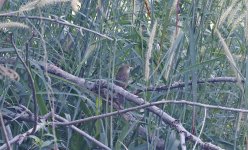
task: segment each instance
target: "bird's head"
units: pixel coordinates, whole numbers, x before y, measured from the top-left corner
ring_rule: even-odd
[[[126,64],[124,65],[122,65],[119,69],[116,75],[116,80],[118,80],[114,83],[117,84],[119,86],[124,87],[122,88],[127,88],[125,87],[129,84],[128,83],[130,71],[132,67],[129,66],[131,65]]]
[[[129,74],[132,68],[129,64],[125,64],[121,66],[120,71],[123,72],[127,72],[125,73]]]

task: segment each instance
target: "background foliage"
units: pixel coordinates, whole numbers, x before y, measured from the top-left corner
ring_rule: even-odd
[[[165,91],[142,92],[139,96],[150,102],[158,101],[162,99],[177,100],[184,99],[190,101],[221,106],[240,108],[247,108],[247,77],[247,40],[248,36],[247,23],[248,14],[247,9],[248,1],[244,0],[153,0],[149,1],[143,0],[90,0],[80,1],[81,7],[77,12],[72,10],[73,2],[67,1],[60,2],[53,0],[49,2],[45,1],[37,1],[34,5],[29,1],[17,1],[13,0],[5,2],[2,6],[0,16],[1,23],[0,40],[0,56],[7,58],[15,57],[16,53],[11,44],[9,33],[13,33],[17,45],[23,58],[28,58],[30,65],[35,65],[36,60],[55,64],[64,70],[74,75],[93,81],[97,79],[106,79],[112,82],[119,66],[127,63],[134,67],[131,73],[132,79],[128,88],[130,92],[150,86],[161,85],[169,85],[177,81],[192,82],[192,86]],[[79,124],[78,127],[103,143],[114,149],[123,149],[124,145],[129,149],[155,149],[155,142],[140,138],[136,131],[138,125],[143,125],[151,135],[156,135],[165,140],[167,149],[176,149],[179,144],[179,137],[170,126],[163,124],[159,118],[150,113],[137,110],[134,114],[139,115],[141,119],[132,124],[126,122],[120,116]],[[55,99],[56,113],[71,120],[97,115],[111,111],[101,98],[87,90],[79,88],[63,79],[48,75],[41,70],[32,68],[32,75],[34,79],[38,102],[39,115],[43,115],[51,110],[51,99]],[[247,118],[246,114],[220,110],[209,109],[201,139],[219,146],[225,149],[244,149],[247,144]],[[1,106],[7,102],[12,106],[22,104],[31,110],[33,109],[30,85],[28,75],[21,63],[18,61],[14,64],[6,64],[6,66],[13,69],[19,74],[20,79],[17,83],[4,77],[0,82]],[[56,132],[57,142],[60,148],[77,149],[93,149],[98,147],[66,127],[57,127]],[[187,130],[192,131],[193,107],[189,106],[168,104],[163,107],[164,111],[181,121]],[[28,149],[52,147],[55,138],[50,129],[37,133],[16,148]],[[244,81],[244,83],[207,83],[198,85],[197,81],[202,79],[232,76]],[[10,125],[14,136],[30,128],[33,124],[22,122],[15,122]],[[195,123],[196,135],[199,134],[204,116],[204,109],[195,107]],[[18,22],[30,27],[26,29],[16,25],[12,27],[5,25],[10,22]],[[71,24],[90,29],[90,31],[71,26]],[[24,46],[30,39],[28,52]],[[66,21],[70,24],[59,24],[59,20]],[[194,143],[187,143],[188,148],[193,147]],[[54,19],[53,21],[45,20],[39,17]],[[130,102],[126,102],[125,107],[132,106]],[[147,62],[150,71],[145,68]]]

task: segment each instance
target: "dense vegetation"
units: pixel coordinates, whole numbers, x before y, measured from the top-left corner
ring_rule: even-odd
[[[63,149],[184,149],[221,149],[244,149],[248,147],[248,126],[247,122],[248,102],[248,63],[247,59],[248,19],[248,0],[150,0],[80,0],[43,0],[23,1],[15,0],[9,1],[1,0],[0,5],[0,83],[0,116],[1,132],[0,149],[42,149],[46,148]],[[123,89],[115,85],[115,76],[119,67],[124,64],[130,64],[133,68],[130,73],[130,79],[127,89]],[[123,105],[116,103],[119,97],[125,98]],[[161,103],[151,107],[148,103]],[[62,123],[79,120],[68,125]],[[95,117],[109,113],[109,116]]]

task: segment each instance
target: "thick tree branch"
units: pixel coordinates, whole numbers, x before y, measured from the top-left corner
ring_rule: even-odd
[[[66,72],[52,64],[47,64],[47,67],[45,68],[43,64],[41,63],[40,62],[40,66],[44,69],[48,69],[46,71],[50,73],[68,80],[82,87],[92,91],[98,91],[98,88],[105,88],[109,84],[109,89],[114,91],[115,92],[120,94],[126,98],[128,100],[138,105],[148,104],[150,104],[143,99],[127,91],[120,87],[113,84],[107,82],[106,80],[98,80],[95,82],[86,81],[86,80],[75,76]],[[165,112],[156,106],[151,106],[146,109],[160,117],[165,123],[170,125],[170,126],[175,128],[179,133],[183,132],[184,133],[186,138],[192,140],[190,141],[198,142],[199,144],[202,148],[221,149],[221,148],[217,146],[210,143],[206,143],[194,135],[193,135],[183,127],[181,123],[176,119],[169,115]]]

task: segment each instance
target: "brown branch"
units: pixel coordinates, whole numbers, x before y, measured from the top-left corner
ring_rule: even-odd
[[[57,76],[61,77],[78,85],[89,90],[97,92],[100,87],[100,90],[104,88],[109,84],[109,88],[110,92],[111,90],[123,96],[128,100],[138,105],[148,104],[150,104],[143,99],[127,91],[122,88],[111,83],[109,83],[105,80],[98,80],[95,82],[86,81],[86,80],[75,76],[66,72],[52,64],[47,64],[47,68],[46,66],[45,68],[43,63],[39,63],[42,69],[47,69],[46,71]],[[170,126],[175,128],[179,133],[184,132],[186,138],[192,140],[190,141],[198,142],[201,147],[204,148],[221,149],[221,148],[217,146],[210,143],[206,143],[194,135],[193,135],[183,127],[181,123],[176,119],[171,116],[159,108],[155,106],[151,106],[146,109],[160,117],[165,123],[170,125]]]
[[[182,88],[186,86],[186,83],[184,82],[179,81],[169,85],[167,85],[153,86],[142,89],[139,89],[134,92],[132,92],[136,95],[142,92],[151,91],[155,91],[159,92],[164,91],[175,89]],[[198,79],[197,84],[212,83],[237,83],[238,81],[236,77],[213,77],[215,78],[211,78],[199,80]],[[13,64],[17,61],[16,57],[9,58],[1,57],[0,58],[0,64]],[[192,81],[190,80],[187,85],[188,86],[192,86]],[[244,80],[240,81],[243,83],[244,83]]]
[[[66,79],[78,85],[86,88],[93,91],[97,90],[99,87],[102,88],[106,87],[107,83],[107,81],[103,80],[98,80],[95,82],[86,81],[85,79],[79,78],[74,76],[70,74],[51,64],[50,63],[48,69],[47,67],[48,72],[55,75]],[[207,83],[216,83],[227,82],[236,83],[237,79],[234,77],[214,77],[216,78],[212,78],[204,80],[200,80],[197,82],[198,84]],[[178,103],[192,105],[196,105],[202,107],[207,107],[211,108],[227,110],[245,112],[247,113],[247,110],[231,108],[229,108],[218,106],[213,106],[204,104],[188,102],[188,101],[174,101],[170,103]],[[178,82],[171,85],[172,86],[167,86],[153,87],[147,88],[148,91],[157,90],[157,91],[177,88],[181,88],[185,86],[185,82]],[[217,149],[219,148],[209,143],[205,143],[201,141],[200,139],[193,136],[194,138],[191,137],[192,133],[186,132],[186,139],[190,139],[195,142],[199,142],[200,141],[200,145],[203,147],[214,147]],[[144,103],[144,100],[139,98],[135,95],[131,95],[132,96],[127,99],[138,104]],[[129,92],[122,89],[123,88],[119,89],[114,86],[113,85],[113,90],[118,93],[125,96],[126,94],[130,95],[132,93],[129,93]],[[169,124],[173,123],[172,119],[173,120],[174,118],[170,117],[172,118],[167,119],[163,117],[163,121]],[[150,108],[150,111],[160,116],[159,112],[153,107],[154,108]],[[176,128],[179,133],[180,131],[180,126]],[[41,63],[40,66],[44,69],[43,65]],[[192,85],[192,82],[189,82],[188,85]],[[0,62],[1,64],[1,60],[0,58]],[[162,112],[162,116],[164,115]],[[177,121],[176,118],[175,121]],[[184,132],[184,130],[181,131]],[[141,90],[144,91],[146,90]],[[134,100],[137,99],[139,100]]]
[[[4,124],[9,124],[14,121],[15,121],[23,122],[21,121],[29,122],[33,122],[31,123],[35,122],[34,114],[27,108],[24,106],[20,104],[17,106],[12,106],[8,103],[5,101],[3,108],[1,110],[2,114],[4,119],[8,121]],[[39,117],[38,116],[38,121],[40,121],[40,119],[43,119]]]
[[[132,111],[149,107],[154,106],[168,104],[183,104],[187,105],[196,106],[207,108],[215,109],[219,109],[227,111],[232,111],[237,112],[248,113],[248,109],[242,109],[234,108],[219,106],[204,104],[195,102],[191,102],[186,100],[162,100],[156,102],[148,103],[141,105],[133,107],[108,113],[95,116],[93,116],[86,118],[72,121],[64,122],[56,122],[55,125],[63,125],[61,126],[70,125],[75,125],[80,123],[81,124],[89,121],[93,121],[95,120],[104,118],[116,115],[118,115],[126,113]]]
[[[175,89],[182,88],[186,86],[186,83],[184,82],[179,82],[181,81],[177,82],[176,82],[170,85],[154,86],[149,87],[144,89],[139,89],[134,92],[135,95],[136,93],[136,95],[142,92],[151,91],[157,91],[157,92],[170,90]],[[210,83],[234,83],[238,82],[237,78],[235,77],[213,77],[215,78],[211,78],[203,80],[199,80],[198,79],[197,84]],[[188,86],[192,86],[192,81],[189,81],[187,85]],[[244,81],[245,80],[242,80],[242,84]]]
[[[182,132],[179,133],[180,140],[181,150],[186,150],[187,148],[186,147],[186,142],[185,141],[186,137],[185,139],[185,134]]]
[[[2,128],[2,133],[6,143],[7,147],[8,150],[12,150],[12,149],[9,142],[9,138],[6,130],[5,125],[2,114],[0,111],[0,124]]]
[[[148,107],[155,105],[168,104],[179,104],[192,105],[210,109],[219,109],[227,111],[232,111],[237,112],[248,113],[248,110],[246,109],[241,109],[226,107],[211,105],[194,102],[192,102],[184,100],[162,100],[160,101],[155,102],[148,104],[146,104],[129,108],[127,109],[117,111],[110,113],[100,115],[96,116],[90,117],[83,119],[67,122],[55,122],[55,125],[70,125],[80,123],[84,123],[88,121],[91,121],[96,119],[100,119],[105,117],[109,117],[111,115],[121,114],[126,112],[135,110]],[[135,118],[129,114],[124,118],[128,118],[128,120],[134,121]],[[3,111],[3,116],[8,116],[11,114],[5,114]],[[143,130],[141,134],[146,134],[143,127]],[[180,139],[182,135],[183,136],[184,136],[182,131],[180,134]],[[30,118],[28,115],[26,118]],[[139,133],[142,130],[139,129]],[[16,116],[20,116],[18,115],[16,114]],[[163,143],[159,144],[162,145],[162,144]],[[205,115],[206,117],[206,112]],[[40,118],[43,119],[45,118]],[[28,120],[23,120],[26,121]]]

